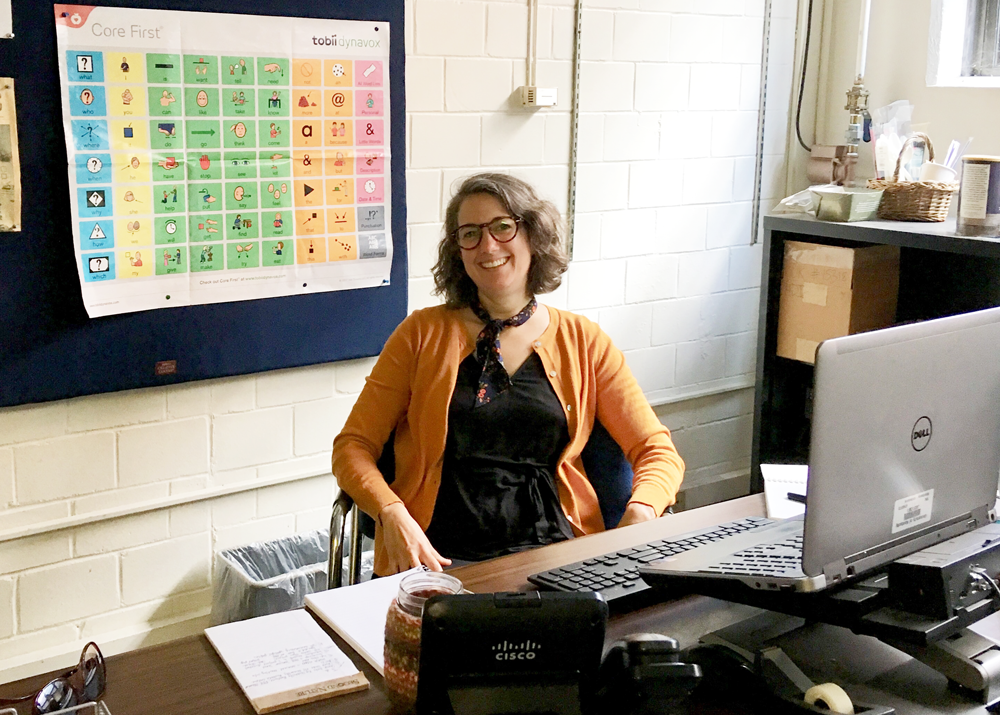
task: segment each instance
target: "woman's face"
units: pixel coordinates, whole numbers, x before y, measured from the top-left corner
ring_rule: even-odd
[[[466,272],[476,285],[481,297],[498,302],[506,298],[528,298],[527,282],[532,256],[525,229],[521,225],[514,239],[505,243],[497,242],[485,227],[482,238],[477,248],[470,250],[459,249]],[[488,194],[475,194],[463,200],[458,212],[458,225],[487,223],[498,217],[511,216],[498,198]]]

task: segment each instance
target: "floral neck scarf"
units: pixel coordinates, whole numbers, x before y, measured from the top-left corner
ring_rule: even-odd
[[[487,404],[496,396],[508,389],[511,384],[509,375],[504,367],[501,353],[499,335],[505,328],[523,325],[537,310],[537,301],[533,297],[526,306],[517,314],[507,319],[492,319],[488,312],[477,301],[470,305],[475,315],[486,323],[476,340],[476,359],[482,366],[475,408]]]

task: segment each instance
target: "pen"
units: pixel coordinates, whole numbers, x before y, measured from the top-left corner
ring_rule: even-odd
[[[794,502],[804,504],[806,503],[806,497],[805,495],[792,492],[787,492],[787,499]]]

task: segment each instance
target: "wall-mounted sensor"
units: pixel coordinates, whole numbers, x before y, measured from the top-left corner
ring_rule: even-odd
[[[535,108],[540,107],[551,107],[557,105],[557,88],[551,88],[531,86],[522,86],[520,89],[522,106]]]

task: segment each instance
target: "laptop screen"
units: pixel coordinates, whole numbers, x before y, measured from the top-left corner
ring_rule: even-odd
[[[805,574],[850,577],[985,523],[995,503],[1000,461],[1000,307],[828,340],[819,347],[816,364],[802,568]]]

